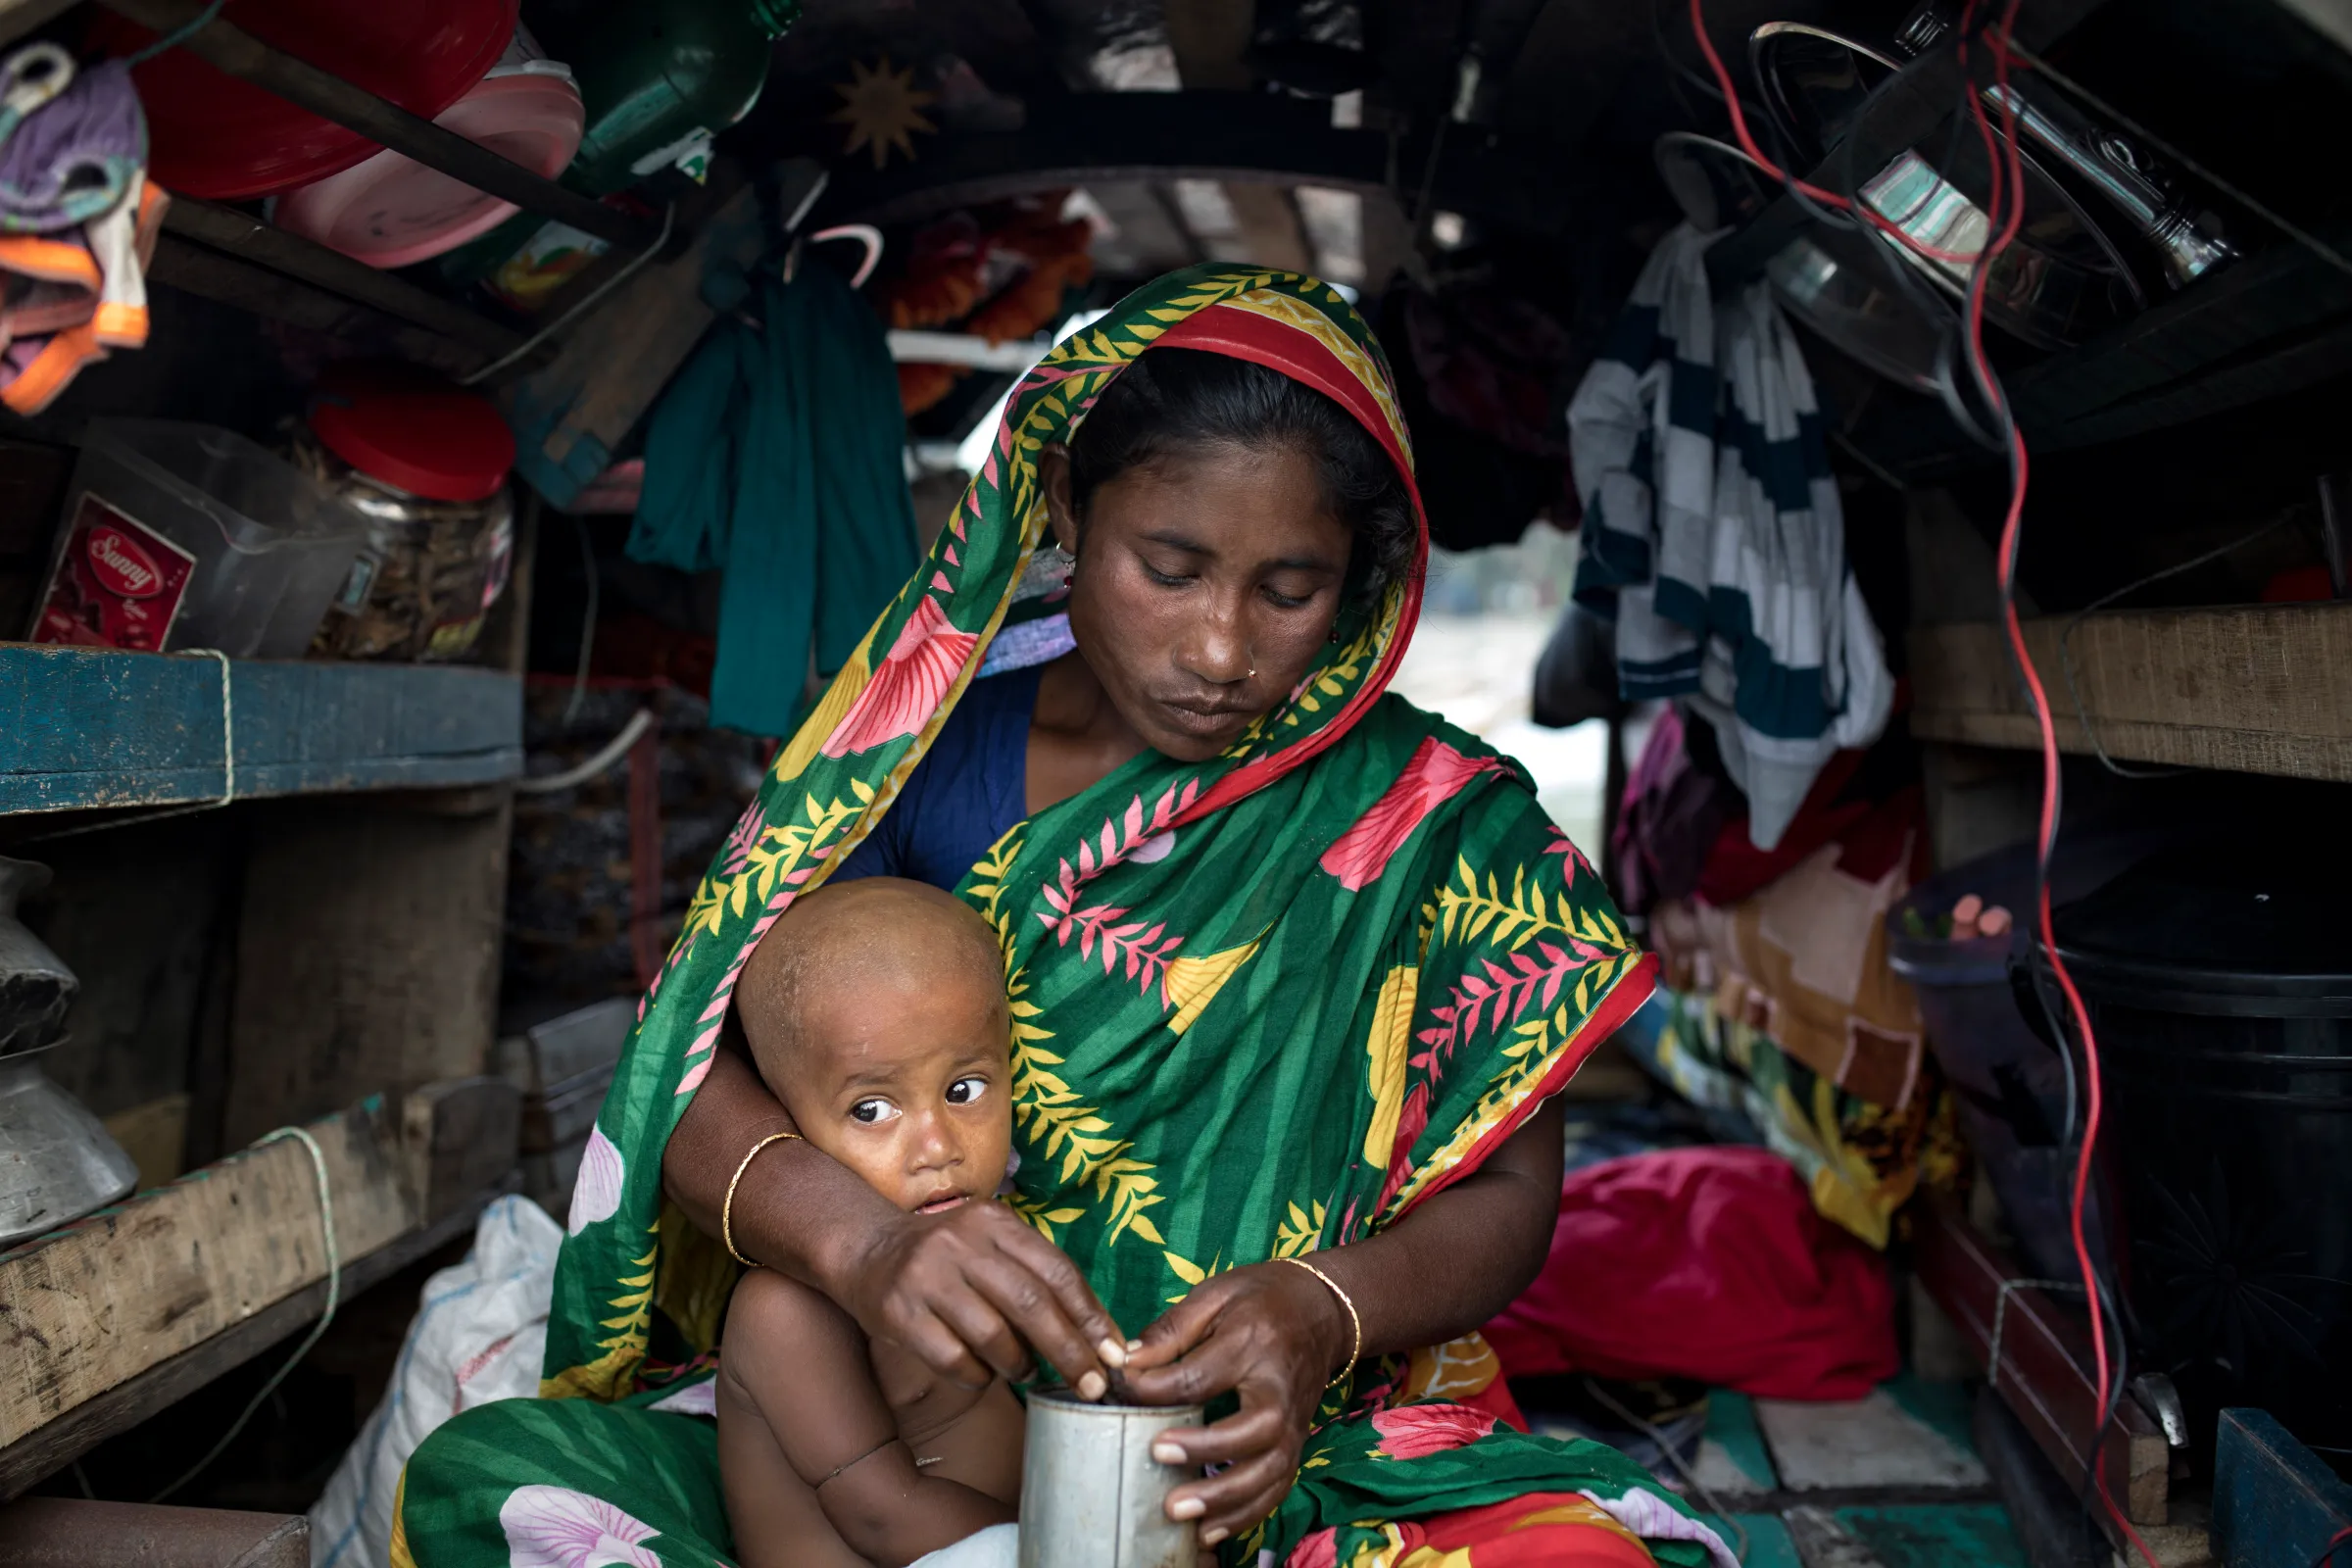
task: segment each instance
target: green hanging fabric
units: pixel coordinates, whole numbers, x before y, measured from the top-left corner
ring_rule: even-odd
[[[662,397],[649,429],[642,499],[626,547],[632,559],[691,571],[725,569],[710,713],[713,725],[768,736],[788,735],[801,714],[811,662],[823,677],[836,672],[916,566],[916,534],[903,468],[904,415],[882,328],[868,307],[836,273],[809,265],[791,282],[770,281],[761,299],[764,328],[729,319],[714,328]]]

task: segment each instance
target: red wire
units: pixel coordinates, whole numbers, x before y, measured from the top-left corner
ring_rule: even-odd
[[[2086,1090],[2084,1127],[2070,1198],[2070,1237],[2089,1306],[2098,1420],[2088,1457],[2098,1499],[2123,1534],[2152,1568],[2158,1560],[2111,1496],[2101,1451],[2112,1377],[2098,1279],[2085,1240],[2086,1198],[2103,1107],[2102,1077],[2095,1035],[2088,1011],[2056,944],[2047,869],[2055,845],[2061,763],[2048,696],[2027,646],[2015,603],[2014,573],[2029,475],[2027,446],[2013,418],[2007,421],[2013,466],[2012,491],[1999,544],[2000,586],[2005,631],[2029,689],[2040,739],[2043,777],[2037,847],[2043,869],[2035,912],[2041,941],[2082,1045]],[[2024,216],[2024,183],[2014,97],[2008,94],[2009,36],[2021,0],[2009,0],[1997,28],[1987,34],[1995,80],[2001,88],[2010,213],[1985,261],[1973,277],[1969,301],[1969,353],[1981,381],[1993,384],[1983,342],[1984,293],[1993,260],[2013,241]],[[1970,106],[1990,162],[1998,172],[2004,157],[1979,96],[1971,94]]]
[[[1967,101],[1984,145],[1990,170],[1987,247],[1977,256],[1955,257],[1926,250],[1876,214],[1838,195],[1795,179],[1765,157],[1749,132],[1735,85],[1704,26],[1702,0],[1690,0],[1692,32],[1722,90],[1734,132],[1742,150],[1768,173],[1815,200],[1858,213],[1923,255],[1974,263],[1967,299],[1967,348],[1973,371],[2006,423],[2012,466],[2012,486],[2000,539],[1998,566],[2005,634],[2026,681],[2039,735],[2043,774],[2036,852],[2043,868],[2035,908],[2038,933],[2082,1044],[2086,1082],[2084,1129],[2070,1199],[2070,1238],[2089,1302],[2098,1423],[2088,1458],[2097,1495],[2111,1518],[2151,1568],[2159,1561],[2112,1499],[2098,1444],[2104,1433],[2112,1376],[2098,1281],[2084,1236],[2087,1190],[2103,1107],[2101,1074],[2095,1036],[2085,1004],[2057,948],[2046,871],[2055,842],[2060,792],[2060,757],[2048,695],[2027,646],[2015,601],[2015,564],[2030,474],[2029,455],[2022,433],[2008,414],[1984,345],[1984,293],[1992,268],[2020,230],[2025,215],[2025,185],[2014,96],[2002,93],[2003,148],[1973,85]],[[2010,59],[2009,37],[2022,0],[2007,0],[1999,24],[1987,34],[1996,84],[2007,89]],[[1963,65],[1976,0],[1970,0],[1962,21],[1959,50]]]

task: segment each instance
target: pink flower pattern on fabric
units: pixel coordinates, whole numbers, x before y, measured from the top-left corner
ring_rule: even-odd
[[[1358,891],[1378,879],[1396,851],[1437,807],[1460,792],[1478,774],[1506,771],[1506,764],[1499,758],[1473,758],[1433,736],[1423,741],[1390,788],[1325,853],[1318,864],[1351,891]]]
[[[658,1554],[643,1544],[659,1532],[613,1504],[570,1489],[549,1485],[528,1485],[514,1490],[500,1509],[499,1520],[510,1546],[510,1568],[662,1568]]]
[[[927,596],[908,618],[880,666],[819,750],[825,757],[837,759],[917,733],[930,718],[980,642],[977,634],[954,630],[938,599]]]
[[[606,1220],[617,1211],[622,1194],[624,1162],[619,1150],[600,1127],[593,1127],[582,1156],[567,1216],[567,1234],[577,1237],[588,1225]]]
[[[1285,1560],[1284,1568],[1337,1568],[1337,1529],[1328,1527],[1309,1534],[1301,1540]]]
[[[1497,1423],[1494,1416],[1460,1405],[1442,1403],[1412,1405],[1377,1412],[1370,1419],[1381,1436],[1378,1452],[1393,1459],[1415,1459],[1466,1446],[1494,1432]]]

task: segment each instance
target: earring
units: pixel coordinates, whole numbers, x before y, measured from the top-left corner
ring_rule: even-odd
[[[1340,630],[1335,623],[1327,638],[1328,644],[1337,645],[1341,642]]]

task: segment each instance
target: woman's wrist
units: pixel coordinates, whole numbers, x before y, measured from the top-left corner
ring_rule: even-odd
[[[1361,1323],[1351,1300],[1319,1256],[1315,1262],[1293,1258],[1276,1259],[1276,1266],[1296,1280],[1300,1289],[1298,1299],[1314,1303],[1312,1321],[1317,1350],[1326,1380],[1337,1380],[1361,1354]]]

